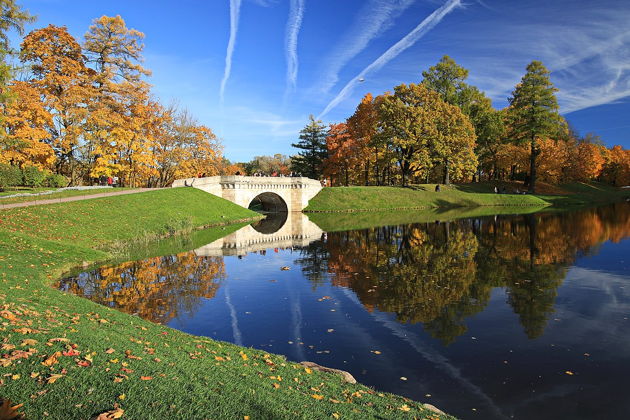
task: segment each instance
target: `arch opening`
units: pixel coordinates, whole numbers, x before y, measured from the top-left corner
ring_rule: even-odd
[[[287,220],[288,216],[288,212],[280,212],[276,213],[268,213],[265,218],[256,222],[251,225],[254,230],[262,234],[268,235],[273,234],[279,231],[285,224]]]
[[[263,213],[284,213],[288,212],[288,207],[285,201],[277,194],[270,192],[265,192],[256,196],[249,204],[248,208],[255,211]]]

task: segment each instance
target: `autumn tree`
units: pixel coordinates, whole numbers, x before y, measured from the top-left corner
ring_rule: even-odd
[[[251,175],[255,173],[273,174],[274,173],[288,175],[291,167],[291,160],[288,156],[281,154],[274,154],[273,156],[267,155],[256,156],[244,165],[246,172]]]
[[[430,143],[431,156],[434,161],[442,166],[443,174],[442,182],[449,186],[451,177],[460,180],[467,178],[474,173],[477,167],[477,158],[474,152],[476,138],[474,129],[468,117],[461,112],[460,108],[443,102],[437,102],[435,111],[436,117],[434,121],[437,127],[435,135]]]
[[[458,108],[441,100],[437,92],[429,89],[423,84],[402,85],[396,86],[394,94],[384,98],[380,107],[380,135],[389,138],[402,174],[403,187],[409,175],[421,173],[428,177],[429,172],[436,164],[442,167],[444,183],[449,183],[451,174],[461,179],[474,171],[477,165],[474,153],[475,137],[474,130],[468,118]]]
[[[541,62],[534,60],[527,67],[527,71],[520,82],[513,91],[509,101],[508,115],[509,121],[509,134],[511,139],[519,144],[528,143],[530,150],[529,191],[534,194],[537,176],[537,159],[541,152],[538,140],[546,137],[553,138],[559,134],[565,127],[564,119],[558,113],[559,108],[555,94],[557,90],[550,81],[549,72]]]
[[[374,98],[369,92],[362,99],[352,116],[347,119],[346,124],[349,138],[353,140],[352,148],[353,152],[352,159],[354,160],[353,165],[359,165],[354,168],[354,172],[362,170],[364,174],[364,181],[365,185],[369,184],[370,165],[374,166],[374,178],[377,185],[381,184],[380,170],[384,166],[389,166],[383,164],[383,158],[385,150],[383,143],[378,141],[377,135],[378,123],[378,107],[381,97]]]
[[[81,47],[73,37],[68,33],[67,28],[50,25],[45,28],[34,30],[25,37],[21,45],[21,61],[30,66],[31,73],[28,82],[30,87],[36,90],[42,99],[45,109],[52,117],[52,123],[46,126],[49,133],[47,140],[55,152],[57,172],[69,175],[72,182],[77,182],[77,172],[80,154],[80,146],[88,114],[88,105],[95,93],[91,82],[93,74],[86,66]]]
[[[495,156],[498,147],[505,138],[505,130],[502,115],[492,107],[492,102],[477,88],[466,83],[469,74],[468,70],[458,64],[448,56],[444,56],[437,64],[422,72],[423,79],[422,83],[430,89],[438,93],[444,102],[459,107],[463,114],[469,117],[475,129],[476,141],[476,147],[475,151],[480,164],[484,162],[487,169]],[[478,171],[479,178],[483,167],[479,166]]]
[[[301,150],[297,155],[292,157],[292,170],[310,178],[317,179],[321,176],[323,168],[323,162],[327,155],[326,144],[327,130],[320,120],[316,120],[312,114],[309,118],[309,123],[300,131],[299,142],[291,145]]]
[[[4,130],[0,144],[0,162],[22,167],[27,166],[36,166],[42,169],[51,169],[55,160],[55,152],[47,141],[50,133],[44,128],[52,125],[52,117],[45,107],[37,90],[25,82],[15,81],[10,85],[13,98],[4,105]]]
[[[159,112],[154,101],[149,100],[150,85],[142,78],[151,72],[141,66],[144,34],[136,30],[127,28],[123,19],[119,16],[111,17],[103,16],[95,20],[86,34],[83,47],[88,63],[95,69],[94,82],[98,97],[92,102],[89,124],[90,146],[89,155],[93,161],[92,176],[120,174],[124,183],[135,182],[138,175],[130,172],[142,168],[146,172],[152,158],[150,154],[151,140],[145,130],[148,121]],[[125,164],[120,163],[122,158],[126,159]]]
[[[357,166],[361,165],[360,146],[357,145],[357,141],[351,136],[347,124],[343,123],[330,125],[329,132],[326,140],[328,155],[324,162],[324,176],[332,180],[331,185],[338,185],[343,184],[347,186],[349,185],[351,170]]]
[[[379,107],[379,135],[387,138],[391,145],[402,176],[402,185],[405,186],[410,174],[420,171],[428,172],[432,165],[429,150],[430,143],[437,134],[437,127],[434,122],[436,117],[435,112],[435,104],[441,101],[436,93],[421,85],[412,84],[408,85],[402,84],[394,88],[394,94],[385,97]]]

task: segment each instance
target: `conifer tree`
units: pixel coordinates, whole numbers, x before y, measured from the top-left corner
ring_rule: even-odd
[[[292,157],[292,170],[310,178],[319,179],[323,170],[323,162],[327,155],[326,139],[328,135],[326,127],[320,120],[315,120],[313,115],[310,115],[308,124],[300,131],[299,142],[291,146],[302,150],[296,156]]]
[[[558,113],[559,108],[555,93],[559,89],[555,88],[550,80],[550,73],[541,61],[534,60],[527,67],[526,72],[521,81],[515,88],[509,100],[510,105],[508,111],[510,138],[517,143],[522,144],[529,143],[530,151],[530,162],[529,191],[534,194],[536,182],[537,157],[541,152],[537,141],[543,137],[552,137],[566,130],[566,124],[563,118]]]

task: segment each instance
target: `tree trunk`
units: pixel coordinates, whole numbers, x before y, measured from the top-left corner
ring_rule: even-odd
[[[531,142],[530,161],[530,175],[529,192],[533,194],[535,193],[536,173],[536,159],[538,152],[536,145],[536,140],[533,135]]]
[[[444,170],[443,183],[444,185],[448,185],[450,184],[449,169],[449,163],[448,159],[445,159],[444,164]]]

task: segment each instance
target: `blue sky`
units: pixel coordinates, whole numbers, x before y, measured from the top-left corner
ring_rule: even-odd
[[[215,131],[222,140],[227,158],[242,162],[260,154],[296,153],[290,146],[312,113],[326,123],[342,121],[351,114],[365,92],[379,94],[400,83],[419,82],[423,70],[436,63],[445,53],[470,70],[469,82],[485,91],[498,109],[506,106],[508,96],[532,59],[542,60],[552,72],[552,80],[560,90],[558,96],[562,112],[580,133],[596,132],[607,145],[621,144],[630,149],[630,1],[624,0],[242,0],[106,0],[24,0],[19,3],[39,18],[28,30],[52,24],[65,25],[80,40],[95,17],[120,14],[130,27],[145,32],[145,66],[153,71],[154,94],[166,104],[175,101]]]

